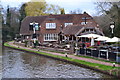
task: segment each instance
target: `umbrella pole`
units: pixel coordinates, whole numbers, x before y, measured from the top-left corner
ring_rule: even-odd
[[[109,56],[108,53],[109,53],[107,49],[107,60],[109,60],[108,57]]]

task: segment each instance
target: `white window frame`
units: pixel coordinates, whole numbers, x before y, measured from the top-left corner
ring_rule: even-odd
[[[56,23],[46,23],[46,29],[56,29]]]
[[[85,25],[85,22],[81,22],[81,25]],[[88,23],[87,21],[86,24]]]
[[[53,34],[55,33],[51,34],[45,34],[44,37],[44,41],[58,41],[58,34]]]
[[[64,23],[65,28],[67,25],[73,25],[73,23]]]

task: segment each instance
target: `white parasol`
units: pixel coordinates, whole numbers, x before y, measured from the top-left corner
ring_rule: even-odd
[[[94,34],[85,34],[87,35],[82,35],[77,37],[83,37],[94,38],[100,37],[102,35]]]
[[[114,37],[109,39],[105,42],[120,42],[120,38],[116,37]]]
[[[84,37],[91,38],[91,46],[95,45],[94,44],[94,38],[102,37],[100,36],[102,35],[94,34],[85,34],[87,35],[82,35],[77,37]]]
[[[110,39],[110,38],[105,36],[101,36],[96,39],[94,40],[99,41],[105,41]]]

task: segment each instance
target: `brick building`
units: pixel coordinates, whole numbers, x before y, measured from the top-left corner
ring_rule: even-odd
[[[52,42],[61,41],[67,39],[71,40],[75,40],[76,36],[84,34],[92,33],[101,34],[99,35],[104,35],[98,25],[88,13],[84,12],[83,14],[70,14],[56,15],[52,15],[52,14],[44,16],[29,16],[25,18],[22,22],[20,30],[20,34],[22,35],[23,39],[27,39],[32,40],[32,37],[34,32],[30,25],[33,23],[37,23],[35,30],[35,32],[37,35],[37,40],[41,42],[41,43],[46,42]]]

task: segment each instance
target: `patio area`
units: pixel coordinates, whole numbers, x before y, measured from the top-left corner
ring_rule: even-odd
[[[104,59],[111,61],[120,62],[120,47],[119,38],[113,37],[115,38],[110,38],[103,36],[91,34],[91,35],[88,36],[88,35],[77,36],[79,37],[78,39],[82,40],[79,38],[84,37],[85,37],[89,39],[90,40],[85,42],[81,41],[73,41],[73,40],[65,42],[64,40],[62,43],[58,43],[54,42],[55,43],[50,42],[50,43],[37,44],[36,47],[39,51],[39,49],[48,51],[57,52],[64,54],[66,53],[70,54],[81,55],[94,57]],[[30,44],[23,42],[24,43],[16,42],[15,40],[15,44],[22,46],[30,47],[34,47],[32,43],[30,46]]]

